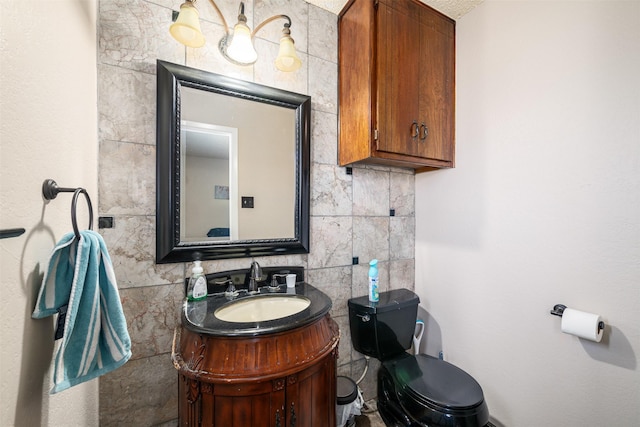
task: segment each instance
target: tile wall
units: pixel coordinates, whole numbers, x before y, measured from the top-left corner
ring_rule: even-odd
[[[156,91],[155,66],[159,59],[309,95],[312,99],[311,252],[307,255],[258,258],[261,265],[301,265],[307,269],[307,281],[329,295],[334,303],[331,314],[340,325],[339,374],[359,378],[365,360],[351,348],[346,303],[348,298],[367,294],[367,260],[379,258],[382,289],[414,286],[414,173],[408,169],[354,166],[352,176],[337,164],[337,16],[300,0],[246,1],[246,9],[250,27],[275,13],[287,13],[293,20],[291,31],[304,66],[295,73],[279,73],[272,64],[277,53],[280,25],[268,24],[258,35],[256,42],[260,60],[252,67],[237,67],[225,61],[216,49],[224,30],[210,5],[204,1],[199,2],[203,32],[208,41],[204,48],[186,50],[168,35],[172,9],[177,11],[181,1],[99,0],[99,51],[97,60],[99,133],[99,215],[115,217],[115,228],[101,230],[110,251],[132,340],[133,358],[124,366],[100,379],[100,422],[102,426],[137,425],[174,425],[177,417],[177,376],[170,359],[173,331],[178,323],[183,290],[182,283],[191,266],[187,264],[155,265],[155,125]],[[203,262],[206,272],[249,267],[250,259]],[[374,396],[376,362],[372,364],[362,386],[366,399]],[[238,0],[216,0],[224,15],[231,21],[237,14]],[[359,257],[360,265],[352,265],[352,257]]]

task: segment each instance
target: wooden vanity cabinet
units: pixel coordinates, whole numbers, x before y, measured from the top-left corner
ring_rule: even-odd
[[[334,427],[336,423],[336,364],[339,333],[337,325],[328,315],[313,324],[287,332],[254,337],[218,337],[195,333],[183,328],[180,340],[180,349],[173,354],[174,364],[179,372],[179,426],[254,427]]]
[[[179,391],[180,397],[189,395],[190,388],[200,388],[200,402],[196,399],[195,411],[190,418],[180,415],[181,425],[240,427],[291,427],[296,426],[323,427],[335,425],[335,408],[330,406],[332,401],[335,406],[335,393],[332,398],[330,390],[335,389],[335,363],[333,357],[327,357],[312,366],[298,373],[266,382],[231,384],[217,384],[199,383],[181,374]],[[181,408],[188,409],[190,406],[187,398]]]
[[[358,162],[375,163],[419,169],[454,167],[455,21],[416,0],[351,0],[339,14],[339,162],[342,166]]]

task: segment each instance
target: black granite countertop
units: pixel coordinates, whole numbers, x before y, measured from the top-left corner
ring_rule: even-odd
[[[250,294],[243,289],[236,298],[229,298],[222,293],[210,294],[205,300],[193,302],[185,299],[182,312],[182,325],[192,331],[199,333],[218,336],[254,336],[280,332],[300,327],[312,323],[326,315],[332,307],[332,301],[327,295],[314,287],[304,282],[298,282],[294,288],[287,288],[284,284],[279,286],[278,291],[271,291],[268,286],[262,286],[258,294]],[[310,299],[310,306],[296,314],[273,320],[259,322],[241,323],[222,321],[215,316],[215,311],[227,304],[231,304],[237,301],[258,297],[265,295],[276,296],[280,295],[284,297],[293,294]]]

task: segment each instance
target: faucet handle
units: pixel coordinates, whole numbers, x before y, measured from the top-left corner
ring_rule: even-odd
[[[228,285],[226,291],[225,289],[224,295],[227,297],[234,297],[238,295],[239,294],[235,287],[234,282],[229,278],[223,281],[215,281],[214,283],[217,285]]]
[[[231,282],[225,292],[225,296],[228,297],[234,297],[238,295],[239,293],[236,289],[234,284]]]
[[[277,278],[280,277],[286,277],[286,274],[272,274],[271,286],[270,284],[269,289],[271,291],[273,291],[278,290],[280,285],[278,282]]]

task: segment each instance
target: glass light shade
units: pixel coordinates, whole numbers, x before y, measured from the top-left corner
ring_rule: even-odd
[[[180,12],[175,22],[171,25],[169,30],[172,36],[179,42],[186,46],[196,48],[202,47],[205,43],[205,39],[200,29],[199,14],[198,10],[193,6],[191,2],[185,2],[180,7]]]
[[[248,65],[253,64],[257,59],[257,53],[254,49],[251,37],[251,32],[248,26],[242,22],[238,22],[234,28],[232,37],[230,43],[226,49],[227,56],[238,63]]]
[[[275,61],[276,68],[282,71],[289,72],[295,71],[301,67],[301,61],[297,55],[295,48],[293,39],[290,36],[286,35],[280,39],[279,53]]]

